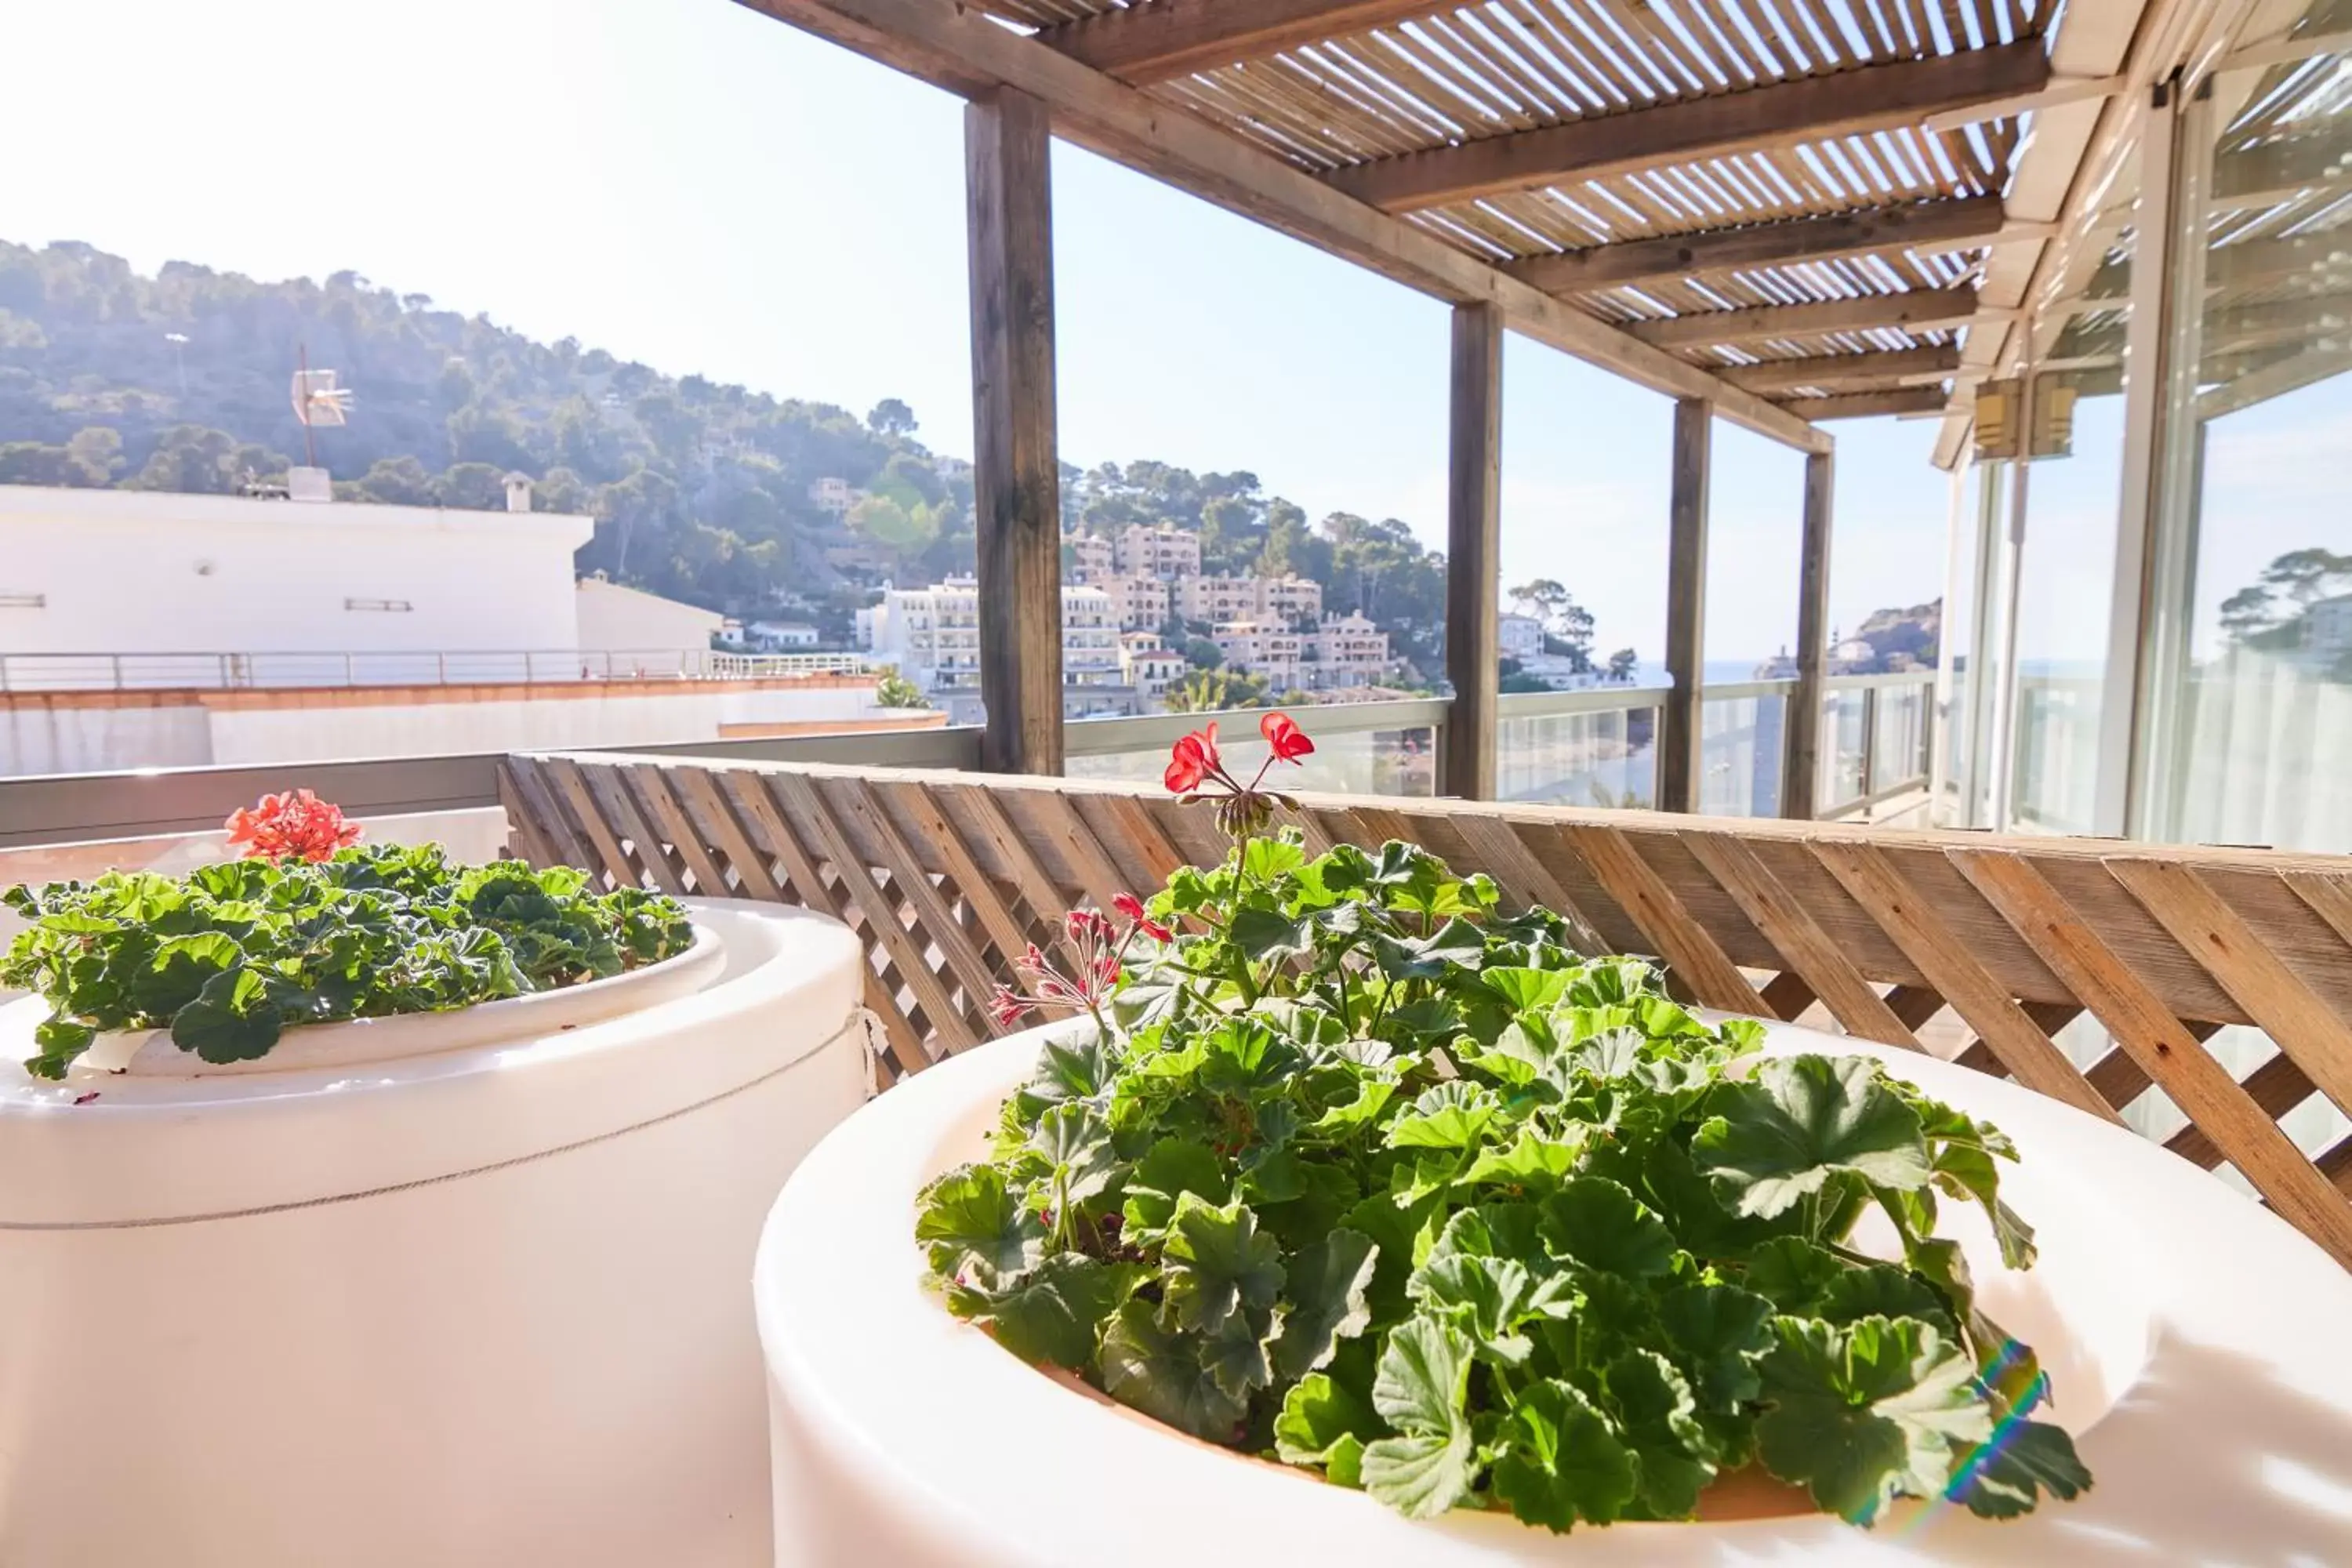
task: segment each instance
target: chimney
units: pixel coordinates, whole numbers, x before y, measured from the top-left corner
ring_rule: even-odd
[[[507,509],[509,512],[529,512],[532,508],[532,479],[526,474],[515,470],[506,475],[503,481],[506,494]]]

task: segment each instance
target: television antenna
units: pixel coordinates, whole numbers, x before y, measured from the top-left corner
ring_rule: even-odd
[[[307,364],[307,344],[300,351],[299,366],[292,377],[291,393],[292,408],[304,428],[306,465],[316,468],[314,427],[339,427],[346,425],[352,394],[350,389],[337,386],[334,370],[311,370]]]

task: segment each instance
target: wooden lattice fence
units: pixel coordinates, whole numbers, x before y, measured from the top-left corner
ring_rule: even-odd
[[[1308,795],[1302,815],[1312,845],[1408,839],[1496,880],[1507,900],[1581,914],[1612,948],[1662,956],[1696,1002],[1924,1050],[1923,1037],[1958,1042],[1955,1058],[2111,1120],[2153,1085],[2189,1120],[2166,1146],[2208,1169],[2229,1160],[2278,1212],[2352,1268],[2352,1136],[2307,1157],[2276,1122],[2315,1092],[2352,1114],[2352,858],[1454,802]],[[1213,862],[1226,847],[1209,816],[1150,789],[1108,783],[803,764],[718,763],[604,754],[514,755],[499,782],[520,854],[667,890],[795,902],[838,916],[860,932],[869,953],[867,1003],[887,1026],[890,1073],[906,1074],[999,1033],[983,1004],[1025,943],[1045,941],[1068,906],[1153,889],[1179,864]],[[2257,1026],[2281,1048],[2240,1080],[2202,1043],[2228,1025]],[[2113,1043],[2088,1068],[2077,1068],[2052,1037],[2087,1011]]]

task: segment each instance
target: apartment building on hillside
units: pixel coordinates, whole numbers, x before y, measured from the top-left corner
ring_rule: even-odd
[[[1142,574],[1118,574],[1093,580],[1093,584],[1103,590],[1109,598],[1117,622],[1124,630],[1157,634],[1171,616],[1171,595],[1169,584],[1157,577]]]
[[[1172,609],[1181,618],[1215,623],[1260,620],[1296,623],[1318,619],[1322,607],[1322,585],[1299,577],[1219,576],[1191,574],[1177,578],[1172,586]]]
[[[1202,568],[1201,543],[1195,533],[1163,525],[1157,527],[1132,524],[1116,537],[1115,559],[1118,571],[1129,574],[1143,574],[1168,579],[1189,574],[1198,574]]]
[[[879,604],[856,613],[856,632],[862,646],[872,649],[876,660],[895,665],[901,675],[945,706],[955,722],[969,722],[980,710],[979,592],[975,578],[962,575],[929,587],[885,590]],[[1066,584],[1062,589],[1063,674],[1066,689],[1106,689],[1122,686],[1118,626],[1108,595],[1097,586]],[[1132,704],[1119,700],[1108,708],[1072,691],[1073,716],[1129,710]]]

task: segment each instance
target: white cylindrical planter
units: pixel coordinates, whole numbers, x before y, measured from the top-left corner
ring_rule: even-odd
[[[46,1005],[30,997],[0,1011],[0,1563],[14,1568],[423,1568],[426,1564],[747,1568],[769,1556],[768,1479],[757,1345],[746,1287],[761,1214],[804,1152],[864,1099],[868,1082],[858,942],[838,921],[778,906],[709,900],[691,909],[715,946],[613,984],[443,1016],[352,1025],[350,1047],[289,1033],[279,1068],[191,1075],[166,1042],[133,1072],[39,1084],[13,1065]],[[457,1044],[434,1051],[415,1037],[439,1021]]]
[[[2006,1272],[1973,1205],[1946,1205],[1947,1232],[1963,1243],[1989,1311],[2038,1350],[2054,1385],[2048,1417],[2073,1431],[2095,1488],[2006,1524],[1978,1521],[1956,1504],[1900,1503],[1870,1532],[1818,1514],[1612,1526],[1558,1537],[1499,1515],[1458,1512],[1421,1523],[1315,1477],[1201,1443],[1045,1376],[952,1316],[929,1289],[911,1229],[919,1187],[943,1170],[982,1156],[1002,1100],[1029,1076],[1045,1029],[1011,1037],[928,1069],[862,1110],[816,1148],[783,1191],[762,1236],[755,1291],[769,1377],[779,1568],[1195,1568],[1200,1563],[1482,1568],[1513,1564],[2063,1564],[2116,1568],[2205,1562],[2351,1563],[2352,1279],[2291,1227],[2207,1173],[2126,1131],[2011,1084],[1914,1053],[1775,1024],[1769,1051],[1876,1055],[1897,1076],[2011,1133],[2024,1162],[2003,1169],[2003,1196],[2037,1228],[2042,1257],[2031,1273]]]

